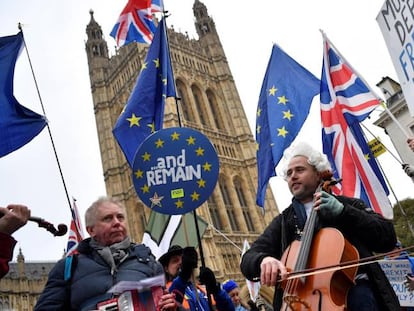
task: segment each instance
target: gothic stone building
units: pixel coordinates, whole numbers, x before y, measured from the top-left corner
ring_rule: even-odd
[[[197,210],[197,214],[214,226],[217,230],[209,228],[203,236],[202,244],[206,265],[215,272],[219,280],[233,278],[239,281],[244,281],[239,269],[240,251],[234,244],[241,248],[245,239],[252,243],[278,212],[275,200],[269,189],[265,202],[266,210],[265,215],[255,203],[257,182],[256,144],[247,120],[238,92],[213,20],[208,14],[206,6],[199,1],[195,0],[193,10],[198,39],[189,39],[187,35],[175,32],[172,28],[168,28],[168,37],[177,92],[181,100],[177,106],[174,99],[169,98],[165,107],[164,128],[182,126],[198,130],[208,137],[218,153],[220,166],[218,183],[209,199]],[[128,99],[146,55],[149,45],[132,43],[125,46],[116,51],[116,55],[109,57],[108,46],[102,34],[102,30],[91,12],[91,19],[87,27],[87,35],[86,50],[88,61],[92,95],[107,194],[121,200],[127,208],[129,231],[135,241],[141,241],[150,211],[138,198],[132,182],[132,173],[125,158],[112,133],[113,128]]]
[[[244,279],[239,270],[240,251],[246,238],[251,244],[279,211],[272,193],[268,188],[265,203],[265,215],[255,203],[257,182],[256,145],[250,128],[230,69],[213,20],[208,14],[206,6],[199,1],[195,0],[193,8],[198,39],[191,39],[186,35],[169,28],[168,33],[171,57],[177,91],[180,99],[178,109],[174,99],[167,99],[164,120],[164,128],[182,126],[198,130],[208,137],[217,151],[220,164],[219,179],[213,193],[207,201],[195,211],[215,228],[209,227],[203,237],[202,244],[206,265],[214,271],[219,281],[232,278],[244,285]],[[131,237],[137,242],[141,241],[151,210],[140,201],[135,191],[131,177],[132,173],[121,150],[113,137],[112,130],[129,97],[146,56],[148,45],[132,43],[120,48],[114,56],[109,56],[108,48],[101,27],[95,20],[91,10],[91,19],[86,29],[87,35],[86,48],[93,101],[107,195],[116,197],[124,203],[127,209],[128,226]],[[25,263],[22,255],[17,264],[12,264],[10,273],[0,281],[0,310],[31,310],[46,281],[47,275],[53,263]],[[261,292],[269,302],[272,298],[271,290]]]

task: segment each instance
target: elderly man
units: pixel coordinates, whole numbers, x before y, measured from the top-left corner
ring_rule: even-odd
[[[85,217],[86,229],[90,236],[79,244],[78,249],[79,254],[75,257],[71,269],[71,276],[69,280],[65,281],[65,274],[69,270],[65,268],[66,259],[60,260],[51,271],[45,288],[36,305],[34,310],[97,310],[97,304],[109,300],[114,297],[107,291],[120,281],[136,281],[160,275],[164,272],[161,264],[156,261],[149,248],[142,244],[131,243],[127,233],[125,214],[125,209],[120,202],[112,198],[103,197],[94,202],[86,212]],[[176,310],[174,295],[166,293],[160,299],[159,304],[160,310]]]
[[[292,204],[274,219],[244,255],[241,264],[242,273],[250,280],[260,280],[262,284],[269,286],[276,286],[274,302],[274,309],[279,310],[282,303],[283,291],[279,281],[287,276],[287,268],[281,260],[283,253],[294,240],[300,240],[305,222],[312,209],[316,210],[319,220],[319,227],[333,227],[339,230],[343,235],[358,251],[361,258],[377,253],[391,251],[396,243],[396,236],[392,222],[375,213],[362,200],[341,196],[335,196],[323,191],[316,192],[323,179],[323,172],[331,171],[331,167],[325,156],[303,142],[285,151],[285,159],[288,164],[284,169],[284,175],[290,190],[293,195]],[[393,290],[379,265],[375,263],[359,267],[355,280],[355,285],[351,287],[347,294],[346,309],[352,311],[379,310],[399,310],[399,302]]]

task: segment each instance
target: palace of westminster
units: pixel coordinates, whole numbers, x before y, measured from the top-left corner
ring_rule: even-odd
[[[178,100],[167,98],[164,115],[164,128],[182,126],[202,132],[212,143],[218,155],[220,165],[218,181],[212,194],[196,211],[209,225],[202,238],[202,246],[205,264],[213,270],[218,280],[234,279],[241,285],[246,284],[239,268],[241,250],[246,239],[250,244],[262,233],[267,225],[279,212],[277,205],[271,190],[267,190],[265,202],[265,214],[255,203],[257,186],[256,143],[250,128],[213,19],[209,15],[206,6],[198,0],[194,0],[193,9],[198,39],[192,39],[170,27],[167,32]],[[85,46],[88,63],[92,97],[99,142],[103,172],[107,195],[115,197],[122,201],[127,208],[128,230],[133,241],[140,242],[149,219],[151,209],[145,206],[137,196],[131,177],[132,172],[120,148],[113,135],[112,130],[129,97],[148,51],[148,44],[131,43],[120,48],[111,57],[100,25],[96,22],[92,11],[86,28],[87,40]],[[21,248],[17,256],[17,262],[10,263],[10,271],[0,282],[0,310],[14,310],[25,311],[32,310],[46,283],[48,274],[56,262],[26,262]],[[387,106],[409,132],[414,134],[414,120],[410,115],[400,85],[388,77],[384,77],[377,85],[385,95]],[[385,129],[404,163],[411,163],[412,154],[398,128],[391,118],[384,112],[374,124]],[[268,302],[272,301],[273,289],[262,287],[261,294]],[[242,294],[247,295],[247,288],[243,285]],[[196,232],[187,232],[194,236]]]

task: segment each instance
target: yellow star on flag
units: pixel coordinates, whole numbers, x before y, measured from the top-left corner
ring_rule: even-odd
[[[146,125],[151,128],[151,133],[154,133],[155,131],[155,123],[153,122],[149,124]]]
[[[291,121],[291,119],[294,115],[290,112],[290,110],[286,111],[283,111],[283,119],[289,119],[287,120]]]
[[[269,96],[274,96],[277,91],[277,87],[276,89],[275,86],[272,86],[269,90]]]
[[[281,128],[276,129],[278,130],[278,136],[283,136],[285,138],[288,133],[288,132],[285,128],[285,126],[284,126]]]
[[[135,125],[139,127],[140,126],[139,122],[142,118],[143,117],[138,117],[133,113],[131,117],[132,118],[127,118],[127,119],[130,123],[130,128]]]
[[[286,105],[286,104],[289,100],[283,95],[283,96],[278,97],[278,103],[281,104]]]
[[[141,71],[144,71],[142,70],[147,69],[147,62],[144,62],[141,67]]]
[[[153,60],[153,61],[155,65],[156,68],[159,68],[160,64],[160,62],[158,58],[156,59]]]

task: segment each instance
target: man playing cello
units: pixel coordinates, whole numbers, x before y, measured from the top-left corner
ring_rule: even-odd
[[[250,280],[256,281],[260,279],[262,285],[275,286],[274,310],[281,310],[284,295],[280,280],[288,276],[288,269],[282,259],[282,255],[292,242],[300,239],[306,221],[313,208],[318,216],[316,229],[330,227],[338,229],[344,237],[348,241],[356,248],[361,258],[370,256],[374,253],[382,253],[390,251],[394,248],[397,240],[392,222],[373,211],[360,199],[332,195],[318,189],[323,180],[322,173],[331,170],[330,164],[325,156],[305,143],[300,143],[284,151],[287,165],[284,169],[284,176],[293,195],[292,204],[273,220],[264,232],[244,255],[241,262],[241,272]],[[379,265],[375,263],[359,266],[351,287],[345,292],[346,302],[342,310],[360,311],[371,310],[400,310],[398,299]]]

